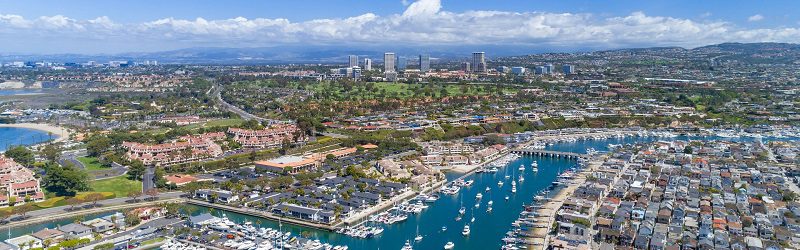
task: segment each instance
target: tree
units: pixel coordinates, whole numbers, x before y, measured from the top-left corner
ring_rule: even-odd
[[[112,140],[105,136],[99,135],[98,136],[94,136],[88,139],[87,146],[87,152],[89,156],[96,157],[100,156],[104,152],[110,149],[112,145]]]
[[[142,196],[142,192],[140,191],[130,191],[127,196],[127,197],[132,199],[135,202],[137,202],[138,197],[140,197]]]
[[[146,170],[146,168],[142,162],[140,161],[132,161],[128,169],[127,176],[128,174],[128,179],[133,180],[139,180],[139,181],[143,180],[143,176]]]
[[[42,155],[48,160],[51,161],[55,161],[61,154],[61,148],[58,146],[54,144],[47,144],[41,151]]]
[[[12,209],[14,213],[19,215],[22,218],[26,218],[26,214],[29,212],[34,210],[33,204],[31,203],[27,203],[20,206],[16,206]]]
[[[92,206],[95,207],[97,206],[97,202],[103,199],[105,197],[100,193],[93,193],[89,194],[85,197],[87,201],[92,202]]]
[[[66,200],[65,202],[70,206],[69,210],[74,210],[74,207],[82,203],[83,201],[83,200],[77,197],[71,197],[67,199]]]
[[[154,188],[152,188],[145,191],[145,195],[146,193],[149,197],[150,195],[150,200],[156,200],[159,193],[158,189]]]
[[[2,210],[0,210],[0,222],[5,222],[12,214],[13,216],[13,212],[6,209]]]
[[[89,182],[89,177],[86,172],[73,166],[70,163],[63,167],[53,163],[45,164],[45,175],[41,183],[44,184],[45,189],[60,196],[75,196],[76,192],[87,191],[90,189]]]
[[[6,157],[13,159],[16,162],[24,166],[31,166],[35,161],[34,155],[32,151],[27,148],[23,146],[18,146],[10,149],[4,153]]]

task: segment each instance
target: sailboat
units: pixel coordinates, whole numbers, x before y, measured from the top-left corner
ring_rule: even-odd
[[[466,208],[463,205],[463,197],[461,200],[461,206],[458,212],[459,212],[460,215],[464,215],[465,213]]]
[[[423,236],[419,234],[419,225],[417,225],[417,231],[415,239],[414,237],[415,242],[420,242],[423,238]]]
[[[403,250],[413,250],[413,248],[410,243],[411,242],[407,240],[405,243],[405,245],[400,249]]]

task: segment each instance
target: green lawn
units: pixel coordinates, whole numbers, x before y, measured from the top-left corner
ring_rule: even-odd
[[[108,168],[104,166],[99,162],[97,158],[93,157],[78,157],[77,159],[86,167],[86,171],[92,172],[93,171],[103,170]]]
[[[128,180],[125,175],[117,177],[94,181],[91,182],[90,185],[93,191],[98,192],[109,192],[114,193],[115,197],[119,198],[122,197],[127,197],[128,193],[132,191],[141,191],[142,185],[141,181]]]

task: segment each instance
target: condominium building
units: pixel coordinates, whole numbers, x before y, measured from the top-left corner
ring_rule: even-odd
[[[10,205],[9,204],[13,196],[16,203],[22,203],[28,201],[40,201],[44,199],[44,194],[40,187],[40,180],[36,178],[34,173],[29,169],[17,163],[12,159],[0,155],[0,206]]]
[[[147,165],[153,165],[157,166],[183,163],[205,159],[216,157],[223,153],[221,147],[214,141],[223,140],[227,136],[222,132],[210,133],[194,136],[185,136],[169,143],[155,144],[146,144],[134,142],[123,142],[123,147],[127,149],[126,157],[131,160],[138,160]]]

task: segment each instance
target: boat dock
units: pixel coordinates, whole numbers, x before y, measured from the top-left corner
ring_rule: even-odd
[[[512,150],[512,153],[523,155],[532,155],[537,156],[557,158],[578,159],[589,159],[591,155],[570,152],[556,151],[545,150],[533,149],[526,149],[518,149]]]

